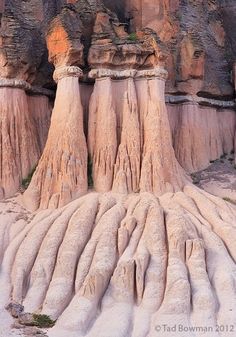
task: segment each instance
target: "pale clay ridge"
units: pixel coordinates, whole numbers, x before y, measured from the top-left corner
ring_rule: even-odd
[[[1,215],[2,227],[11,234],[4,239],[4,250],[1,254],[2,261],[0,279],[1,285],[10,284],[5,289],[4,297],[23,304],[26,311],[44,313],[57,320],[55,327],[47,333],[51,337],[78,336],[95,337],[148,337],[164,336],[197,337],[203,334],[177,331],[173,333],[164,331],[164,325],[182,324],[186,327],[210,327],[207,337],[228,337],[227,333],[217,334],[216,325],[235,325],[236,298],[235,281],[236,270],[235,265],[236,253],[234,239],[236,228],[236,207],[191,185],[187,185],[182,192],[164,194],[159,198],[147,193],[124,195],[110,192],[103,194],[92,193],[76,200],[64,207],[53,211],[47,210],[39,212],[33,220],[16,224],[14,219],[7,223],[7,218]],[[161,325],[161,333],[156,331]]]

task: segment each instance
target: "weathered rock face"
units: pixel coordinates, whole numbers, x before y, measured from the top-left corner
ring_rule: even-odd
[[[13,195],[19,188],[22,182],[31,172],[36,166],[47,138],[50,115],[50,108],[48,104],[48,96],[52,94],[41,87],[51,81],[46,78],[50,75],[50,65],[45,61],[46,45],[42,35],[43,28],[49,18],[55,14],[55,4],[53,1],[47,8],[47,13],[43,11],[45,8],[42,1],[31,1],[26,5],[25,1],[16,1],[11,0],[3,3],[1,9],[2,14],[0,32],[1,39],[0,48],[0,83],[1,88],[0,109],[1,122],[0,135],[0,146],[1,150],[0,163],[1,170],[0,181],[1,196],[8,197]]]
[[[30,113],[27,97],[23,89],[13,88],[0,88],[0,122],[1,138],[0,147],[1,151],[0,168],[0,197],[8,197],[13,195],[17,190],[23,178],[27,178],[28,175],[36,165],[40,155],[40,150],[36,140],[36,126]]]
[[[234,151],[234,144],[236,124],[236,116],[235,111],[228,109],[218,109],[211,107],[201,106],[195,102],[188,102],[185,103],[172,105],[168,105],[168,111],[172,132],[173,144],[178,161],[187,172],[192,173],[206,168],[214,161],[223,155]]]
[[[37,137],[37,143],[39,146],[41,154],[43,150],[47,140],[48,132],[50,124],[51,116],[52,105],[48,97],[44,95],[31,95],[33,96],[28,96],[29,114],[33,117],[34,120]]]
[[[97,81],[91,98],[90,109],[89,127],[91,150],[90,156],[92,157],[93,165],[93,176],[95,189],[100,192],[106,192],[111,190],[113,179],[114,167],[117,149],[116,122],[116,117],[112,97],[112,87],[111,80],[108,76]],[[107,96],[104,96],[104,92],[106,92]]]
[[[236,54],[235,55],[236,42],[234,29],[231,29],[234,15],[236,15],[236,6],[233,0],[225,1],[204,1],[200,0],[194,1],[175,0],[171,1],[162,0],[158,1],[153,0],[149,1],[141,0],[127,0],[123,7],[126,12],[126,17],[131,19],[132,27],[133,31],[138,28],[149,27],[155,30],[161,39],[169,48],[171,53],[169,57],[168,64],[169,80],[167,86],[168,92],[181,92],[195,94],[199,92],[205,95],[222,96],[232,96],[234,91],[231,73]]]
[[[123,105],[121,114],[122,122],[122,127],[120,140],[120,144],[118,148],[116,161],[114,169],[114,176],[113,189],[122,192],[135,192],[139,191],[139,185],[141,169],[141,135],[139,111],[138,107],[137,94],[135,86],[134,78],[129,78],[124,81],[125,91],[123,95]]]
[[[23,81],[17,80],[2,79],[0,90],[0,121],[1,125],[0,132],[0,147],[1,151],[0,162],[0,191],[1,189],[0,198],[13,196],[22,184],[23,180],[28,178],[28,175],[35,169],[46,141],[50,120],[51,110],[48,97],[43,95],[30,96],[26,94],[24,89],[30,87],[28,83]]]
[[[171,142],[171,137],[164,96],[166,73],[162,67],[166,57],[158,42],[156,35],[151,31],[144,30],[139,32],[136,40],[131,43],[123,27],[109,19],[109,13],[98,12],[95,22],[91,46],[88,59],[90,65],[93,69],[90,73],[90,77],[96,78],[96,82],[90,105],[89,126],[89,135],[88,140],[90,153],[93,163],[93,173],[95,189],[100,192],[109,191],[113,184],[113,190],[118,192],[125,193],[141,191],[149,191],[158,195],[167,191],[175,191],[181,189],[187,180],[183,171],[177,162]],[[117,100],[117,89],[119,85],[119,95]],[[104,97],[104,92],[108,93]]]
[[[63,8],[62,12],[51,22],[47,36],[47,45],[49,53],[49,61],[54,64],[55,67],[75,65],[83,65],[83,46],[80,40],[82,32],[81,31],[81,23],[79,13],[68,8]]]
[[[44,67],[44,77],[50,76],[49,69],[44,65],[42,65],[42,60],[46,61],[44,57],[46,50],[45,40],[42,33],[45,25],[56,13],[55,9],[56,1],[51,1],[50,4],[46,4],[41,0],[24,2],[26,1],[10,0],[5,2],[4,11],[1,21],[0,36],[1,34],[0,59],[0,71],[1,77],[24,79],[32,84],[38,76],[37,72],[41,72]]]
[[[150,31],[141,31],[139,39],[131,44],[123,26],[119,24],[118,19],[107,11],[99,9],[94,19],[93,33],[91,37],[92,43],[88,53],[88,63],[92,69],[89,76],[97,79],[90,101],[90,107],[88,129],[88,144],[93,167],[93,178],[95,190],[101,192],[116,191],[124,193],[143,191],[151,191],[158,195],[166,191],[175,191],[182,188],[187,179],[182,169],[176,161],[174,151],[172,147],[170,131],[164,99],[164,82],[166,73],[162,66],[166,56],[162,51],[155,34]],[[76,7],[65,7],[60,14],[52,22],[47,35],[47,44],[49,51],[49,59],[54,62],[56,68],[55,74],[59,76],[57,95],[47,142],[43,154],[28,190],[25,194],[25,202],[34,209],[61,206],[87,191],[87,149],[85,141],[82,116],[83,116],[79,93],[77,103],[74,97],[79,89],[78,80],[68,76],[74,76],[72,63],[83,67],[84,59],[84,50],[81,40],[84,29],[83,24]],[[125,103],[117,115],[115,104],[113,83],[114,79],[125,78],[120,94]],[[127,138],[130,123],[134,123],[135,133]],[[131,98],[138,96],[133,115]],[[78,21],[77,30],[73,31],[73,21]],[[68,78],[63,87],[61,82],[63,77]],[[67,102],[68,110],[62,108],[63,102]],[[78,134],[72,132],[75,124],[77,126]],[[56,134],[61,134],[61,141],[56,140]],[[118,136],[117,123],[119,119],[120,135]],[[144,98],[141,91],[146,91]],[[150,129],[152,136],[151,140],[149,136]],[[73,87],[69,84],[73,80]],[[65,84],[69,87],[64,90]],[[134,70],[138,68],[147,70]],[[152,125],[157,128],[152,130]]]
[[[162,66],[165,64],[166,54],[162,44],[160,45],[158,38],[154,31],[150,30],[141,30],[134,35],[134,37],[128,35],[125,30],[123,25],[118,21],[117,17],[111,17],[109,12],[99,11],[96,16],[92,38],[92,43],[89,50],[88,61],[91,68],[107,68],[121,70],[144,68],[149,68],[157,65]]]

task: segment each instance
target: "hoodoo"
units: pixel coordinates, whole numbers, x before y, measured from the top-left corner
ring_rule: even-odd
[[[0,337],[16,336],[82,337],[234,337],[236,325],[236,226],[236,191],[235,156],[236,122],[234,85],[231,74],[236,56],[235,34],[228,9],[236,16],[236,5],[230,0],[220,5],[217,0],[188,2],[184,1],[139,1],[133,0],[116,2],[108,0],[37,2],[29,0],[29,7],[17,0],[13,0],[4,5],[1,30],[3,44],[0,49],[0,76],[0,199],[0,242]],[[27,58],[18,39],[22,31],[26,32]],[[26,191],[16,194],[24,178]]]
[[[152,192],[156,195],[160,195],[166,192],[173,192],[182,189],[187,181],[187,177],[177,161],[175,155],[171,142],[171,136],[164,95],[166,74],[163,68],[154,68],[154,70],[148,71],[142,71],[140,75],[141,76],[147,77],[139,81],[139,92],[141,96],[140,100],[145,100],[141,104],[143,109],[141,112],[141,118],[143,118],[143,128],[144,140],[141,172],[140,187],[141,191],[145,191]]]
[[[82,73],[81,69],[77,67],[62,67],[56,69],[54,73],[54,78],[58,85],[54,108],[52,114],[50,127],[47,142],[45,148],[29,187],[24,195],[24,200],[28,206],[33,210],[40,208],[57,208],[82,195],[87,191],[87,151],[86,142],[83,129],[83,110],[81,102],[78,79]]]
[[[107,192],[111,190],[113,179],[115,161],[117,149],[116,119],[112,94],[112,87],[111,78],[105,74],[105,76],[97,79],[92,96],[91,97],[89,115],[89,134],[90,138],[89,141],[92,161],[93,163],[93,178],[95,190],[99,192]],[[108,94],[104,96],[104,91]]]
[[[130,193],[139,191],[140,172],[141,154],[141,136],[139,112],[134,78],[132,76],[124,80],[125,83],[123,97],[123,104],[121,112],[122,124],[120,143],[117,154],[114,172],[113,187],[113,191]]]

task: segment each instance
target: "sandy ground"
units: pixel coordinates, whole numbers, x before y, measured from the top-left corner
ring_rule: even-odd
[[[206,169],[196,173],[192,175],[194,181],[197,186],[212,194],[220,197],[224,199],[233,203],[236,202],[236,167],[234,163],[233,153],[232,155],[222,156],[221,159],[212,162],[210,166]]]

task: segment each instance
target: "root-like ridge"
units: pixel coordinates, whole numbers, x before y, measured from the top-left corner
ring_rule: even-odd
[[[233,240],[235,231],[236,209],[232,204],[208,194],[191,185],[187,185],[183,192],[169,193],[159,198],[149,193],[132,194],[128,196],[111,192],[103,194],[91,193],[74,201],[62,208],[52,211],[40,211],[31,221],[19,222],[19,231],[15,222],[3,223],[1,238],[4,248],[1,252],[2,265],[1,270],[1,280],[10,283],[5,300],[16,302],[24,305],[26,312],[35,312],[45,314],[56,320],[56,324],[49,332],[49,336],[63,336],[67,333],[71,336],[106,337],[114,336],[121,337],[155,337],[159,328],[160,336],[172,336],[170,331],[165,331],[165,326],[180,325],[189,328],[188,332],[176,330],[174,336],[201,336],[192,332],[195,327],[211,327],[208,336],[213,337],[225,336],[217,332],[217,325],[235,324],[236,301],[235,278],[236,272],[235,263],[236,253]],[[11,240],[6,239],[10,234]]]

